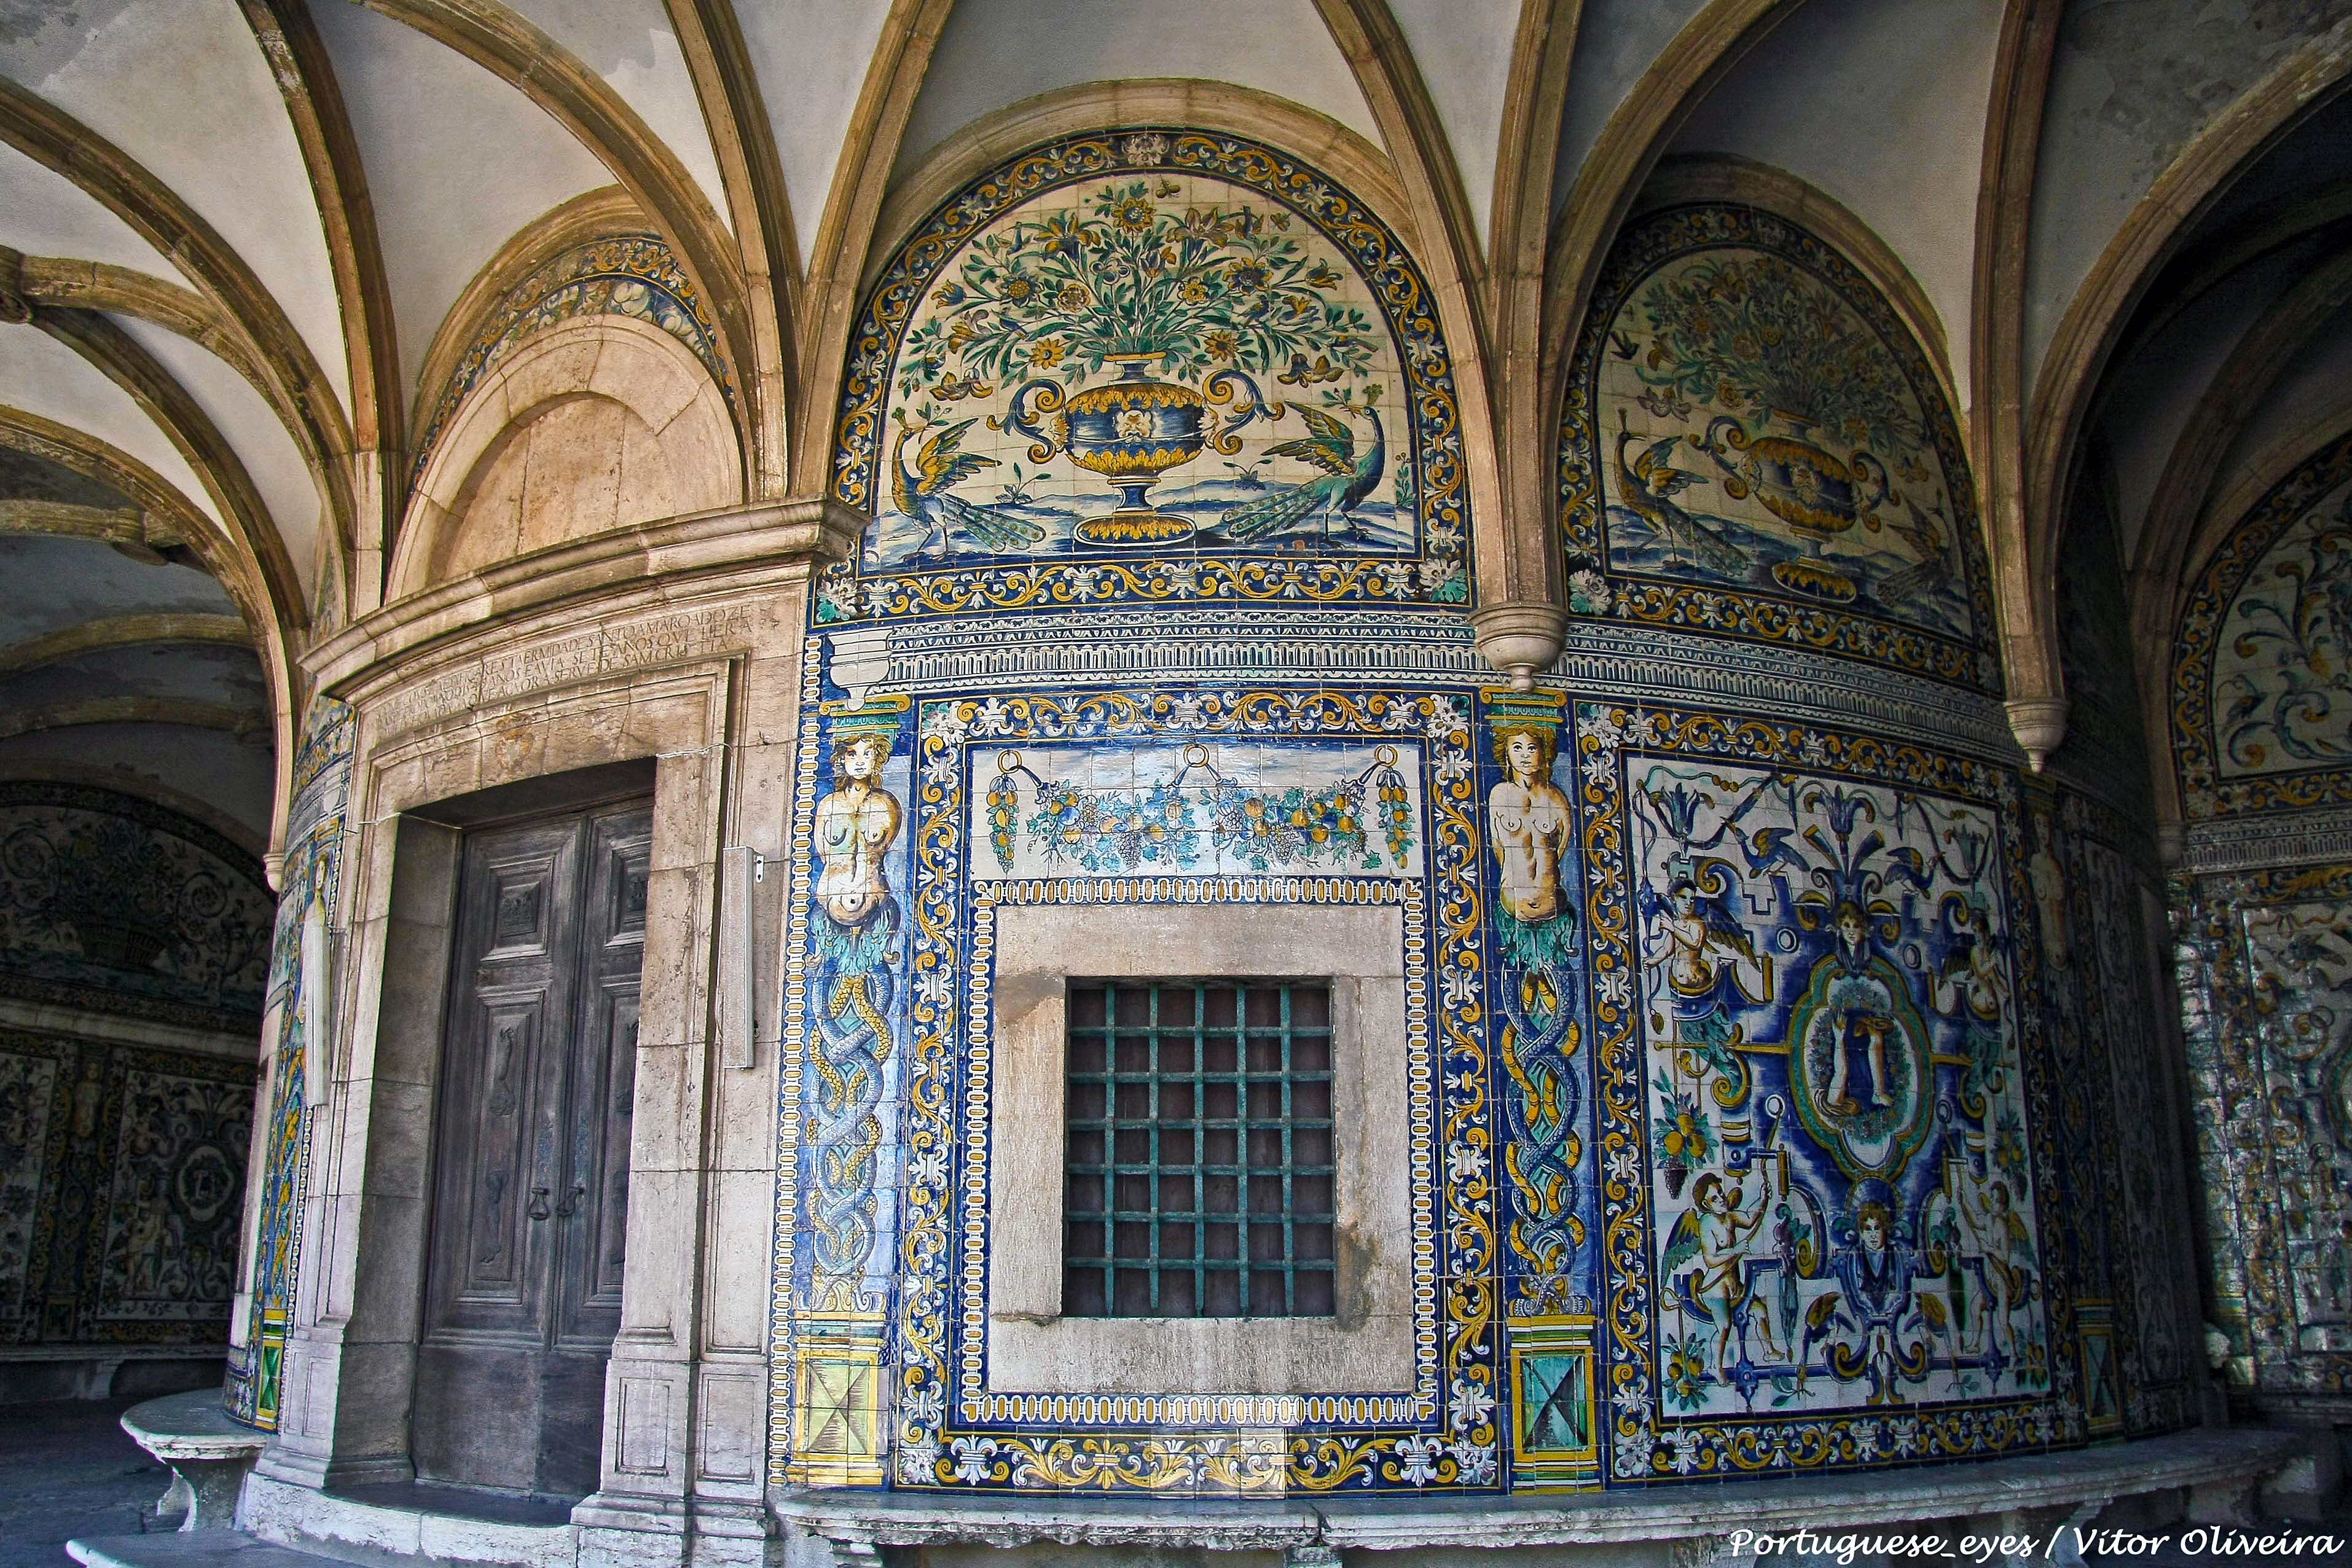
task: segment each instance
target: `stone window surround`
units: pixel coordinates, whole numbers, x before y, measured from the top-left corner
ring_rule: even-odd
[[[1414,1381],[1408,1104],[1409,1070],[1403,910],[1388,905],[1092,904],[1003,906],[996,912],[993,977],[996,1069],[990,1140],[995,1163],[990,1227],[988,1352],[990,1393],[1275,1394],[1411,1390]],[[1327,974],[1332,982],[1339,1314],[1332,1319],[1065,1318],[1060,1314],[1067,980],[1072,977],[1134,979]]]

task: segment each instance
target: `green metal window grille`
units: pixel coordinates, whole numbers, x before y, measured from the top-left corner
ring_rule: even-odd
[[[1071,980],[1067,994],[1067,1070],[1063,1312],[1073,1317],[1330,1317],[1335,1311],[1331,1005],[1328,980],[1220,979],[1158,981]]]

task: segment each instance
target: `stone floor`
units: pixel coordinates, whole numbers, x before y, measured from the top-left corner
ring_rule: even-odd
[[[62,1545],[68,1538],[152,1534],[175,1531],[178,1518],[158,1519],[152,1510],[171,1479],[167,1468],[149,1458],[121,1431],[118,1418],[138,1398],[117,1398],[102,1401],[61,1401],[0,1405],[0,1568],[70,1568]],[[2098,1568],[2128,1563],[2149,1568],[2196,1568],[2226,1563],[2266,1563],[2352,1566],[2352,1495],[2322,1525],[2263,1526],[2237,1532],[2238,1541],[2198,1542],[2205,1551],[2183,1552],[2185,1527],[2173,1526],[2164,1545],[2152,1552],[2094,1553],[2088,1561]],[[2343,1545],[2335,1552],[2279,1554],[2245,1551],[2244,1536],[2284,1528],[2304,1534],[2333,1533]],[[156,1543],[168,1548],[194,1545],[191,1539]]]
[[[169,1470],[138,1447],[118,1425],[121,1414],[145,1395],[101,1400],[68,1400],[0,1405],[0,1568],[70,1568],[62,1543],[73,1537],[132,1534],[177,1529],[178,1517],[158,1521],[151,1511],[172,1480]]]

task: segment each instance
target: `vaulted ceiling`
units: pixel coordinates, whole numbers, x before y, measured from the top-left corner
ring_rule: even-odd
[[[550,210],[612,186],[665,237],[714,310],[745,409],[743,492],[759,499],[823,489],[823,434],[858,286],[890,234],[893,197],[1066,98],[1114,82],[1220,82],[1282,100],[1388,165],[1419,247],[1461,284],[1448,330],[1482,357],[1497,449],[1481,501],[1536,542],[1546,525],[1556,361],[1611,238],[1663,160],[1737,158],[1791,175],[1877,238],[1905,271],[1966,418],[2002,603],[2012,699],[2057,697],[2053,579],[2062,524],[2095,479],[2137,585],[2144,662],[2188,561],[2300,440],[2352,421],[2352,111],[2336,96],[2352,57],[2352,0],[0,0],[0,771],[82,771],[139,780],[267,837],[301,696],[300,650],[381,602],[438,338],[484,267]],[[1481,574],[1483,596],[1542,597],[1546,568],[1536,547]]]

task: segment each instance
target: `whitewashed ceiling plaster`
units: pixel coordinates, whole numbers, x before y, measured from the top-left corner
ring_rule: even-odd
[[[119,268],[97,311],[207,429],[169,430],[74,347],[36,324],[0,324],[0,405],[150,469],[189,511],[262,536],[238,547],[255,582],[274,559],[278,658],[352,612],[322,563],[353,530],[348,476],[382,458],[396,498],[420,421],[443,390],[417,384],[444,319],[493,257],[555,206],[660,168],[679,172],[644,214],[696,267],[739,264],[793,325],[731,340],[727,353],[808,352],[833,289],[870,270],[877,209],[1000,110],[1055,90],[1144,77],[1234,83],[1339,122],[1389,161],[1424,246],[1448,245],[1482,331],[1503,336],[1497,261],[1604,253],[1610,222],[1663,155],[1721,154],[1777,169],[1839,203],[1911,276],[1938,322],[1961,416],[1981,430],[1981,398],[2008,398],[2063,433],[2053,472],[2098,479],[2133,549],[2214,384],[2299,286],[2352,242],[2352,110],[2328,108],[2334,78],[2310,95],[2317,118],[2220,169],[2184,223],[2119,283],[2110,264],[2165,181],[2199,158],[2296,62],[2352,49],[2352,0],[2067,0],[2057,22],[2049,76],[2005,100],[2000,52],[2033,12],[2021,0],[1221,0],[1176,11],[1153,0],[713,0],[685,10],[656,0],[472,0],[458,9],[405,0],[289,0],[299,48],[260,38],[239,0],[0,0],[0,267],[18,254]],[[2320,413],[2352,408],[2352,321],[2338,314],[2295,338],[2243,409],[2209,487],[2218,498]],[[76,603],[50,578],[68,556],[31,549],[0,580],[0,628],[34,601]],[[290,332],[309,367],[197,346],[153,300],[264,343]],[[257,496],[258,518],[226,518],[190,451],[214,438]],[[1988,155],[2020,123],[2040,131],[2012,201],[1988,200]],[[154,243],[125,216],[138,205],[191,215],[220,248]],[[41,151],[41,119],[117,149],[121,171]],[[352,251],[320,204],[338,187],[373,216],[374,252]],[[2085,353],[2061,331],[2104,287],[2120,300]],[[109,615],[178,605],[157,566]],[[555,100],[574,89],[609,108],[603,131],[558,119]],[[503,58],[479,37],[545,35],[551,59]],[[803,374],[735,363],[740,384],[797,385]],[[1991,259],[2022,257],[2007,293],[1990,292]],[[2008,369],[1974,359],[1983,342],[2016,343]],[[824,421],[791,409],[774,426],[806,432]],[[18,314],[10,272],[0,273],[0,317]],[[323,115],[324,142],[289,101]],[[813,471],[777,457],[765,472]]]

